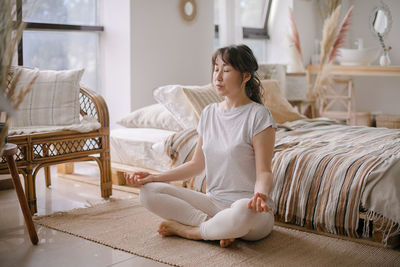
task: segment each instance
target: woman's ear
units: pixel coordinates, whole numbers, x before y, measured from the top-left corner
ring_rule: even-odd
[[[243,74],[243,83],[245,84],[249,81],[251,77],[251,73],[246,72],[246,73]]]

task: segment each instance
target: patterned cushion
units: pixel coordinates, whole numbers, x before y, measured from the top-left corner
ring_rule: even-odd
[[[264,105],[268,107],[274,119],[278,123],[284,123],[284,122],[297,120],[306,118],[302,115],[287,101],[287,100],[282,93],[278,83],[276,80],[260,80],[264,91],[263,94],[263,101]]]
[[[199,120],[203,109],[208,105],[211,103],[220,102],[224,100],[224,98],[218,95],[215,90],[211,85],[207,85],[202,88],[195,88],[191,89],[187,88],[183,88],[183,92],[190,103],[191,104],[194,111],[198,120]]]
[[[37,69],[33,69],[22,67],[16,67],[13,73],[22,72],[16,85],[16,90],[20,90],[27,87],[31,80],[38,74],[40,74],[33,84],[30,90],[19,107],[11,122],[12,127],[40,126],[51,125],[69,125],[79,123],[79,118],[80,104],[79,102],[80,80],[84,71],[83,69],[77,70],[55,71],[48,70],[40,71]]]

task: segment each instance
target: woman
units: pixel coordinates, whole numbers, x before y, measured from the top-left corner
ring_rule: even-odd
[[[237,238],[248,240],[257,240],[265,237],[271,232],[274,221],[272,200],[269,196],[273,186],[271,166],[275,137],[275,123],[267,107],[261,104],[260,82],[256,75],[258,64],[250,48],[244,45],[219,48],[212,57],[212,83],[218,94],[226,98],[223,102],[210,104],[203,110],[198,127],[198,141],[192,160],[166,172],[159,174],[140,172],[124,175],[129,185],[141,185],[140,198],[142,205],[152,212],[165,219],[160,225],[158,231],[163,236],[177,235],[192,240],[220,240],[220,247],[227,247]],[[182,180],[199,174],[206,168],[206,183],[207,193],[205,194],[165,183],[176,180]]]

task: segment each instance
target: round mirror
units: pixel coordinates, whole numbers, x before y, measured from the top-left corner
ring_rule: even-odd
[[[195,18],[197,10],[197,8],[195,0],[181,0],[180,3],[180,10],[182,18],[187,21],[191,21]]]
[[[376,7],[371,14],[370,19],[370,27],[372,32],[376,35],[378,34],[382,36],[387,35],[390,30],[392,22],[392,18],[391,13],[389,7],[382,2],[381,5]]]

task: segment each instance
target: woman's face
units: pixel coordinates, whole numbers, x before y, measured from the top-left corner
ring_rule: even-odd
[[[213,74],[213,85],[216,90],[218,95],[223,96],[233,96],[238,94],[241,92],[241,88],[244,88],[245,81],[243,79],[242,73],[235,69],[230,65],[226,63],[222,60],[221,55],[216,58]]]

